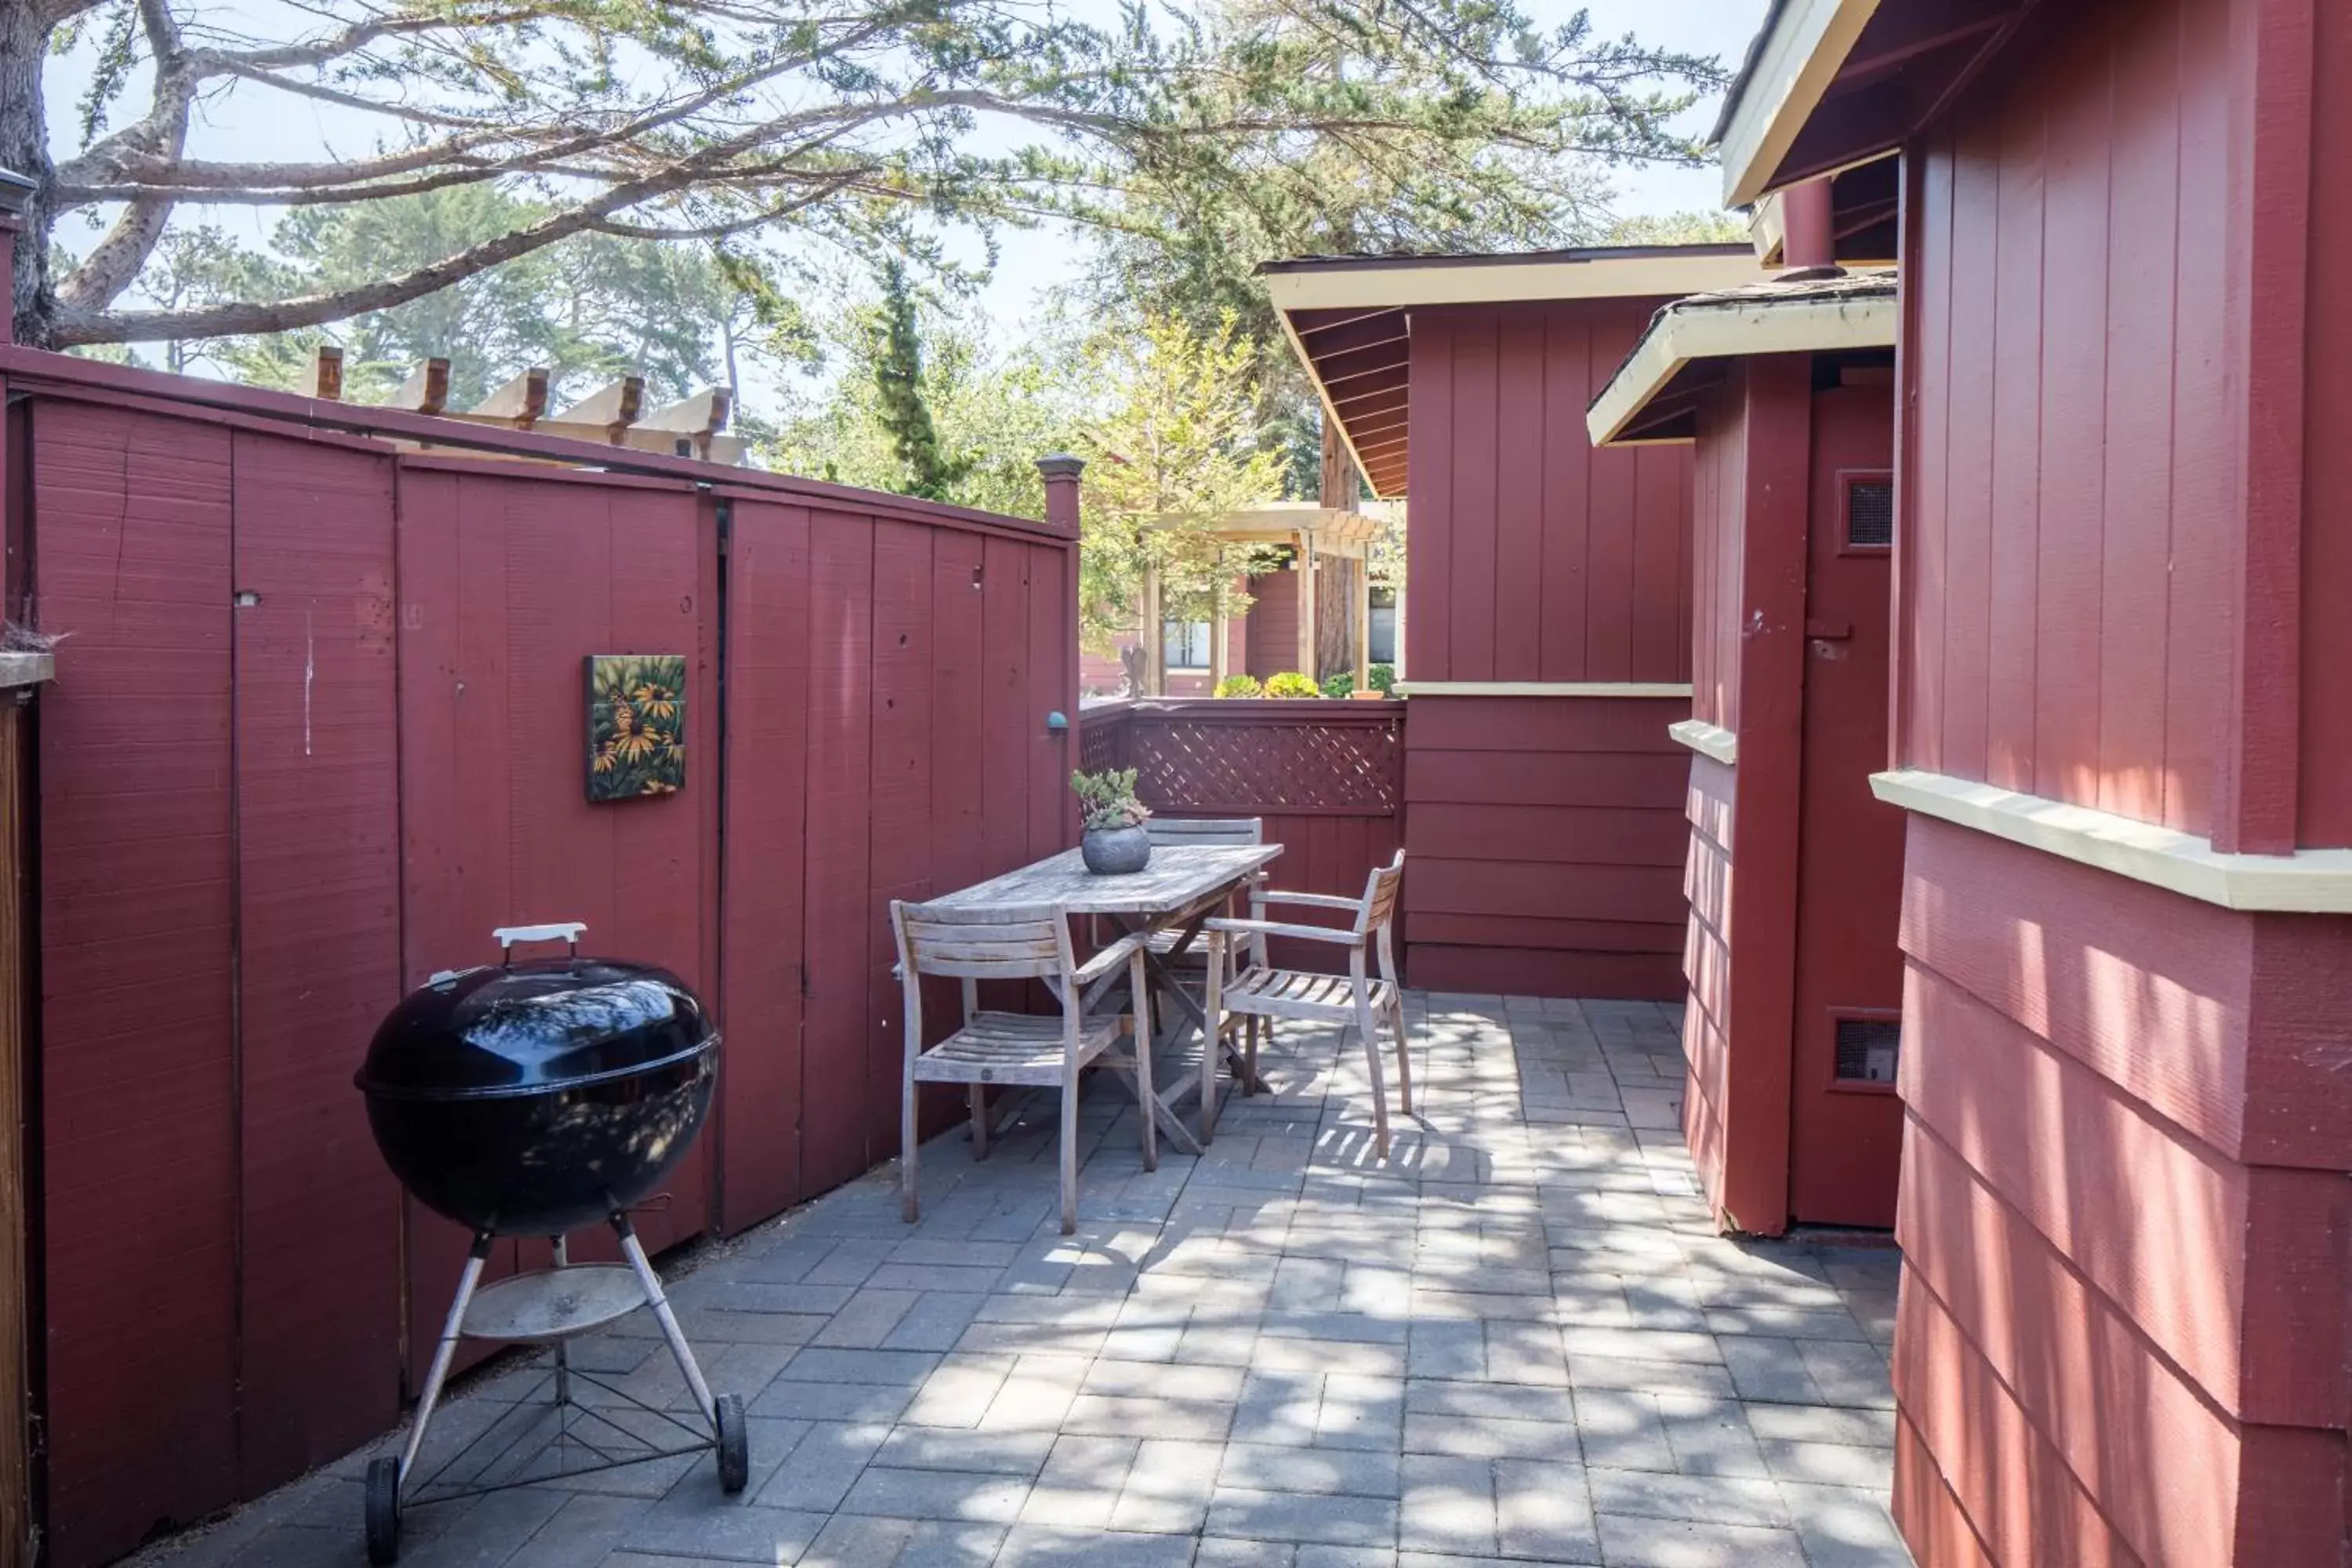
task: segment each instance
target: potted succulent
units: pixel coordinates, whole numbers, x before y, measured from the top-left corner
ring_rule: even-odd
[[[1131,768],[1092,773],[1074,772],[1071,785],[1082,803],[1084,827],[1081,843],[1082,858],[1089,872],[1100,875],[1129,874],[1142,870],[1150,860],[1151,844],[1144,824],[1150,813],[1135,795],[1137,771]]]

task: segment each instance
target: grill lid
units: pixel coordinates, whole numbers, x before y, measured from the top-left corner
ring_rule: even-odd
[[[380,1025],[355,1082],[368,1095],[411,1100],[468,1100],[542,1094],[646,1071],[716,1047],[717,1035],[700,1003],[677,977],[664,969],[611,960],[573,957],[487,966],[439,975],[404,998]]]

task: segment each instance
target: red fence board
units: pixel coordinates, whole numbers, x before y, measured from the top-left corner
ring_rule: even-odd
[[[871,963],[869,802],[872,729],[873,537],[867,519],[821,510],[811,521],[810,713],[812,742],[807,759],[807,854],[803,924],[807,973],[803,1048],[803,1184],[821,1190],[851,1179],[867,1167],[866,1092]]]
[[[237,1492],[236,1412],[238,1202],[233,1019],[232,472],[229,432],[72,404],[35,409],[33,506],[40,531],[38,612],[58,645],[58,679],[43,699],[39,728],[41,1030],[40,1093],[43,1149],[49,1542],[59,1562],[102,1562],[131,1548],[159,1521],[196,1518]]]
[[[243,601],[235,611],[241,1243],[239,1484],[251,1492],[339,1456],[391,1423],[399,1412],[399,1191],[376,1152],[352,1077],[399,977],[398,728],[394,635],[394,476],[390,458],[243,432],[235,435],[235,585]]]
[[[802,1193],[803,983],[805,804],[811,661],[809,524],[807,509],[737,497],[729,500],[725,864],[720,900],[722,1068],[719,1089],[719,1225],[733,1233],[782,1208]]]

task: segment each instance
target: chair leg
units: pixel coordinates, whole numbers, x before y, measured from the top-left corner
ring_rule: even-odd
[[[1059,1160],[1061,1193],[1061,1228],[1064,1235],[1074,1234],[1076,1224],[1077,1117],[1078,1099],[1076,1073],[1066,1073],[1062,1094]]]
[[[976,1161],[984,1161],[990,1154],[990,1146],[986,1095],[984,1088],[977,1083],[968,1087],[968,1102],[971,1122],[971,1134]]]
[[[1212,933],[1205,977],[1198,1136],[1204,1148],[1212,1142],[1214,1123],[1218,1070],[1224,1022],[1223,1012],[1223,966],[1224,959],[1222,933]]]
[[[1391,1023],[1396,1040],[1396,1058],[1400,1087],[1401,1112],[1409,1117],[1412,1115],[1411,1068],[1409,1059],[1409,1042],[1401,999],[1392,999],[1390,1007]]]
[[[1385,1162],[1390,1152],[1390,1132],[1380,1049],[1374,1016],[1368,993],[1359,990],[1356,1000],[1356,1027],[1362,1040],[1368,1065],[1374,1107],[1377,1156]]]
[[[1134,997],[1133,1037],[1135,1059],[1134,1077],[1144,1168],[1156,1173],[1157,1167],[1156,1094],[1152,1079],[1153,1039],[1150,1016],[1149,993],[1143,959],[1139,952],[1131,960],[1131,986]]]
[[[902,1100],[902,1144],[901,1163],[902,1218],[907,1224],[918,1222],[919,1181],[917,1109],[918,1103],[918,1088],[910,1070],[904,1083]]]
[[[1261,1016],[1253,1014],[1245,1016],[1244,1053],[1244,1093],[1254,1093],[1257,1079],[1258,1042]]]

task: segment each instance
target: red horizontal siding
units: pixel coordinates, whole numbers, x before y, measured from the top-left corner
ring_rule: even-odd
[[[1546,698],[1463,698],[1426,695],[1408,700],[1405,739],[1407,970],[1417,985],[1462,991],[1669,997],[1681,991],[1675,978],[1685,907],[1679,886],[1685,833],[1680,805],[1686,755],[1664,732],[1687,710],[1674,700]]]
[[[2247,1085],[2310,1068],[2305,1028],[2247,1028],[2256,1001],[2287,994],[2298,1017],[2352,1005],[2352,922],[2228,912],[1930,820],[1912,821],[1904,943],[1909,965],[1901,1089],[1908,1115],[1900,1235],[1908,1256],[1897,1392],[1935,1462],[1999,1562],[2100,1560],[2106,1529],[2126,1561],[2334,1564],[2341,1552],[2345,1484],[2352,1184],[2341,1140],[2333,1167],[2309,1136],[2256,1140],[2284,1118],[2249,1119]],[[2331,1084],[2311,1084],[2311,1119],[2341,1129]],[[1936,1408],[1953,1386],[1974,1389],[1964,1415]],[[2272,1145],[2284,1143],[2312,1165],[2267,1163]],[[1925,1563],[1921,1519],[1903,1520]],[[1979,1475],[1990,1451],[2011,1471]]]

